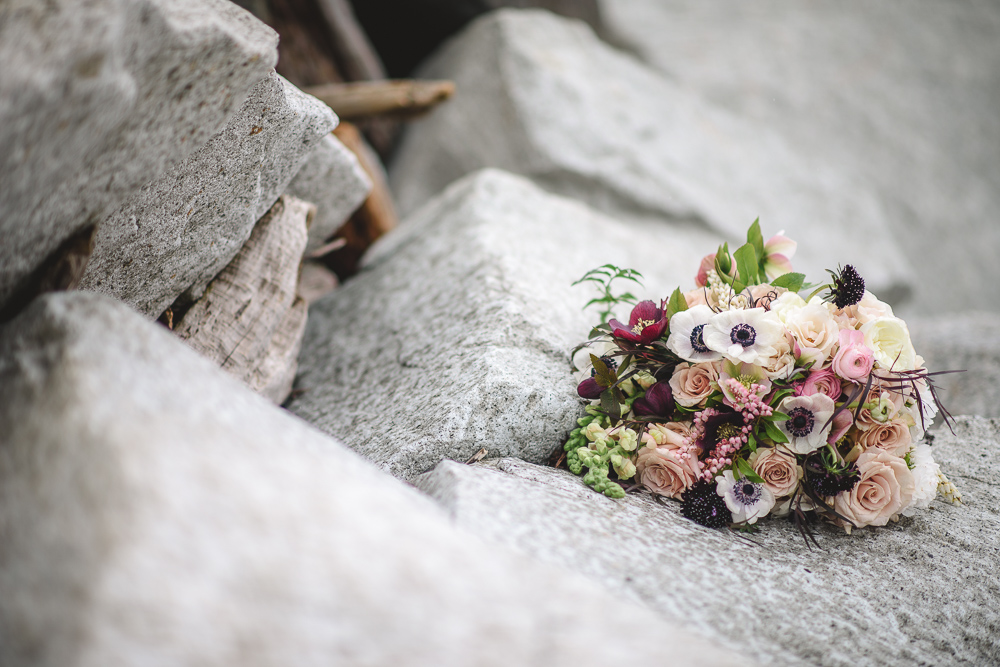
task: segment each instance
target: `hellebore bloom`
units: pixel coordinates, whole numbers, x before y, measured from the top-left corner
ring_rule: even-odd
[[[644,397],[639,398],[633,402],[633,412],[637,416],[667,418],[671,417],[675,409],[671,387],[668,382],[657,382],[648,389]]]
[[[659,307],[651,300],[646,300],[638,303],[631,312],[628,326],[623,324],[615,319],[608,321],[614,337],[624,339],[635,344],[647,345],[661,337],[667,328],[668,322],[664,309]]]
[[[764,270],[769,280],[773,280],[778,277],[792,271],[790,259],[794,254],[798,243],[784,236],[782,231],[772,237],[764,244]]]
[[[594,377],[584,379],[579,385],[577,389],[579,396],[585,399],[590,400],[598,399],[605,388],[600,385]]]

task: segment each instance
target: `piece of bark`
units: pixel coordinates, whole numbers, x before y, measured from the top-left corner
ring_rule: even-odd
[[[345,239],[345,246],[323,257],[323,261],[342,281],[356,272],[360,258],[371,244],[384,234],[397,226],[398,218],[384,170],[378,157],[365,141],[355,126],[343,121],[333,132],[343,144],[357,155],[361,165],[370,178],[373,185],[371,195],[333,237]]]
[[[249,239],[234,259],[209,285],[201,299],[194,303],[174,326],[175,333],[201,354],[213,360],[232,375],[276,403],[282,402],[290,391],[296,368],[298,351],[305,323],[306,303],[297,294],[300,262],[306,245],[309,220],[315,213],[315,206],[284,194],[257,223]]]
[[[50,292],[75,289],[79,284],[93,251],[97,225],[89,225],[69,237],[55,250],[30,274],[18,286],[0,311],[0,324],[11,320],[38,296]]]
[[[331,31],[323,14],[314,0],[266,0],[267,11],[257,15],[278,33],[280,37],[278,48],[279,58],[276,68],[277,72],[299,87],[343,81],[350,79],[340,68],[337,56],[333,49]]]
[[[350,4],[347,0],[316,0],[316,4],[326,21],[331,33],[333,50],[337,56],[339,68],[348,79],[356,81],[386,79],[386,71],[378,55],[357,20]]]
[[[385,80],[336,84],[328,84],[306,88],[305,92],[318,98],[328,105],[343,122],[376,117],[387,117],[401,119],[417,117],[426,113],[454,94],[455,84],[449,81],[400,80]]]
[[[304,261],[302,264],[297,292],[300,297],[308,304],[310,304],[326,294],[336,289],[339,283],[336,275],[324,265],[315,261]]]

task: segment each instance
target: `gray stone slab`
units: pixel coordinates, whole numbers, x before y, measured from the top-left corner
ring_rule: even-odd
[[[313,203],[317,206],[317,214],[310,227],[307,252],[318,249],[347,219],[367,198],[372,188],[371,180],[363,170],[356,156],[332,134],[325,136],[288,186],[287,193]]]
[[[275,32],[226,0],[96,0],[84,3],[68,0],[10,0],[0,5],[0,178],[0,304],[43,259],[76,231],[104,220],[128,197],[206,144],[242,106],[251,88],[264,78],[277,60]]]
[[[1000,417],[1000,314],[984,312],[966,312],[934,317],[908,318],[907,323],[914,346],[925,359],[927,367],[932,371],[961,370],[965,372],[934,377],[935,386],[940,389],[942,401],[949,410],[961,414],[974,414],[987,417]]]
[[[809,549],[793,525],[785,520],[764,520],[760,533],[746,538],[729,531],[705,528],[683,518],[676,501],[655,502],[645,493],[614,501],[594,492],[569,472],[505,458],[488,465],[467,466],[447,461],[415,482],[448,510],[456,524],[491,541],[595,579],[626,598],[646,604],[668,620],[689,622],[718,645],[768,665],[880,666],[885,665],[982,665],[1000,662],[1000,583],[996,568],[1000,552],[1000,524],[996,512],[1000,497],[994,482],[1000,450],[1000,421],[962,416],[953,435],[941,431],[933,447],[935,457],[960,490],[966,505],[957,507],[936,499],[927,511],[886,528],[857,530],[850,536],[831,526],[818,529],[819,548]]]
[[[300,168],[337,122],[329,108],[272,72],[252,90],[244,105],[223,130],[213,137],[203,148],[133,196],[101,224],[92,257],[80,287],[110,295],[155,318],[183,294],[188,302],[198,299],[209,282],[229,263],[247,240],[255,224],[283,192]]]
[[[744,662],[571,574],[537,564],[456,530],[430,498],[380,472],[343,447],[253,393],[190,350],[164,329],[105,296],[76,292],[44,296],[0,331],[0,434],[0,664],[9,665],[107,666],[126,665],[276,666],[281,665],[606,665],[627,650],[630,658],[657,664],[668,650],[673,665],[736,665]]]
[[[587,271],[608,262],[640,270],[646,275],[645,288],[633,289],[640,298],[665,298],[677,285],[692,285],[701,256],[716,247],[716,238],[698,229],[680,229],[653,223],[617,222],[579,203],[546,193],[523,178],[489,169],[462,179],[370,248],[361,273],[311,306],[295,387],[302,393],[288,404],[290,410],[338,438],[392,474],[407,478],[430,469],[443,458],[466,460],[485,446],[493,456],[515,456],[541,462],[562,442],[581,406],[570,370],[569,351],[587,335],[598,314],[581,308],[595,294],[591,285],[570,286]]]
[[[420,76],[453,79],[458,89],[453,99],[430,116],[408,127],[390,170],[392,186],[404,215],[457,177],[480,167],[497,167],[526,175],[551,191],[578,198],[611,215],[701,225],[731,242],[743,242],[747,228],[758,216],[767,236],[783,229],[800,244],[794,266],[819,280],[840,263],[854,263],[879,297],[896,303],[908,294],[914,273],[878,202],[854,175],[828,168],[815,156],[800,153],[779,133],[707,101],[630,56],[601,42],[586,25],[537,10],[502,10],[478,19],[430,59]]]
[[[876,196],[896,241],[920,271],[916,277],[912,316],[931,306],[937,311],[1000,310],[1000,292],[982,287],[1000,280],[995,254],[1000,245],[1000,114],[1000,41],[1000,4],[975,0],[943,3],[929,0],[858,3],[833,0],[767,0],[751,3],[708,3],[695,0],[601,0],[602,17],[615,42],[632,51],[685,90],[784,136],[794,153],[815,158],[829,171],[859,176],[855,190],[841,192],[842,197]]]

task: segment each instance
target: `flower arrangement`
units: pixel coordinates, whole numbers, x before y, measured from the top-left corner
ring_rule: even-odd
[[[905,322],[893,315],[892,308],[867,291],[862,276],[850,265],[831,272],[831,283],[811,286],[789,264],[797,243],[779,234],[764,243],[757,220],[748,230],[747,243],[731,253],[725,244],[702,260],[692,291],[678,290],[659,304],[611,291],[616,279],[639,283],[640,273],[607,265],[587,273],[580,281],[598,284],[602,295],[588,303],[602,306],[601,323],[574,353],[579,395],[591,402],[564,446],[567,466],[593,488],[614,499],[635,488],[682,501],[682,515],[705,526],[751,529],[762,516],[791,516],[808,539],[810,522],[820,518],[850,529],[884,524],[927,507],[938,492],[953,502],[961,502],[958,491],[941,472],[923,435],[937,414],[950,418],[938,400],[930,374],[913,348]],[[634,304],[627,323],[610,318],[612,307],[621,302]]]

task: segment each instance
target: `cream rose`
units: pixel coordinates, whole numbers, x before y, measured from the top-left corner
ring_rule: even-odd
[[[796,488],[802,476],[802,468],[797,463],[795,456],[787,451],[776,448],[759,447],[755,452],[750,455],[748,462],[754,470],[764,481],[765,485],[777,499],[791,494]]]
[[[914,370],[916,366],[916,354],[911,341],[907,326],[903,320],[893,317],[879,317],[868,322],[859,329],[864,336],[864,342],[873,352],[875,360],[882,369],[900,371]]]
[[[814,362],[817,368],[823,364],[829,357],[834,345],[839,341],[839,327],[826,306],[820,302],[814,300],[803,307],[790,311],[784,323],[786,328],[798,342],[801,348],[801,359]]]
[[[685,407],[702,406],[706,400],[716,388],[712,384],[718,381],[719,373],[719,362],[704,362],[699,364],[683,363],[677,365],[669,382],[675,402]]]
[[[860,477],[853,489],[837,494],[834,503],[834,509],[858,527],[871,525],[883,526],[895,515],[911,503],[914,490],[914,482],[912,474],[904,460],[881,449],[872,449],[861,454],[856,461]]]
[[[909,426],[900,420],[893,420],[883,424],[876,424],[867,430],[857,432],[856,442],[866,449],[878,448],[900,457],[904,456],[909,449],[912,442]]]
[[[640,448],[637,457],[636,464],[637,478],[642,485],[653,493],[679,499],[685,491],[693,485],[701,471],[701,463],[695,458],[685,459],[674,449],[663,447],[647,447]]]
[[[871,293],[867,291],[858,303],[835,312],[835,317],[846,321],[853,328],[864,324],[874,319],[882,317],[893,317],[893,312],[891,306],[879,300]]]

